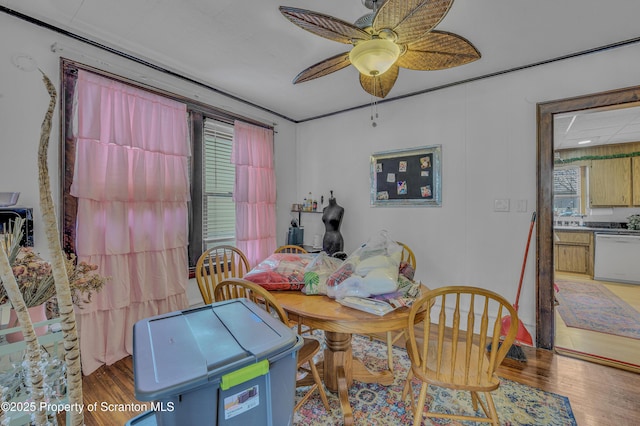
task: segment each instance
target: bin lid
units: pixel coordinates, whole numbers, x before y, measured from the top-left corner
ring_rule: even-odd
[[[134,376],[136,397],[141,400],[153,400],[165,396],[177,394],[215,380],[220,381],[221,375],[277,355],[296,346],[298,335],[287,326],[254,303],[245,299],[233,299],[198,308],[161,315],[138,321],[134,326]]]

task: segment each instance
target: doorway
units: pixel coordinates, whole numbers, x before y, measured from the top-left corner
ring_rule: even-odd
[[[537,245],[537,317],[536,338],[538,346],[547,349],[556,349],[556,322],[560,320],[555,309],[554,303],[555,299],[554,288],[555,273],[554,268],[554,221],[553,202],[554,190],[553,186],[554,156],[554,119],[555,115],[576,111],[595,109],[618,109],[636,105],[640,97],[640,86],[629,88],[549,102],[538,104],[538,193],[537,197],[538,210]],[[565,337],[561,335],[557,337],[566,347]]]

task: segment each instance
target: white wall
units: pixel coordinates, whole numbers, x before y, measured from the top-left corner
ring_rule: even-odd
[[[640,46],[628,46],[457,86],[379,106],[378,127],[371,127],[368,108],[296,125],[216,94],[150,71],[4,14],[0,14],[0,147],[0,191],[21,191],[20,205],[34,206],[36,249],[47,255],[39,213],[36,156],[40,125],[49,99],[37,71],[23,72],[11,63],[12,54],[29,54],[59,87],[59,54],[125,76],[144,73],[150,84],[178,93],[198,95],[202,101],[253,118],[276,123],[276,159],[278,194],[278,243],[282,243],[290,220],[289,207],[311,191],[316,198],[333,190],[339,204],[346,208],[342,228],[346,251],[352,251],[380,229],[390,230],[392,237],[408,244],[415,252],[418,261],[417,278],[432,287],[453,284],[472,284],[492,289],[514,300],[531,213],[536,204],[536,103],[640,84]],[[369,156],[376,151],[442,144],[443,203],[441,208],[374,208],[369,205]],[[519,312],[529,331],[535,335],[535,240],[531,247]],[[49,154],[54,200],[58,200],[58,156],[59,136],[58,115],[56,110]],[[307,243],[315,232],[322,232],[321,216],[307,214],[303,216]],[[512,209],[509,213],[493,212],[493,201],[500,198],[511,199]],[[527,212],[514,212],[515,200],[527,200]],[[67,52],[53,53],[49,47],[55,42],[61,43]],[[423,71],[426,85],[430,74]]]
[[[333,188],[338,203],[346,209],[342,229],[346,251],[352,251],[380,229],[389,230],[393,238],[409,245],[415,252],[417,259],[417,278],[430,287],[465,284],[481,286],[499,292],[512,302],[515,298],[531,216],[536,207],[536,103],[640,84],[640,46],[636,45],[541,66],[379,105],[378,127],[371,126],[369,109],[363,109],[297,125],[298,161],[306,166],[299,176],[299,199],[308,191],[327,194]],[[442,144],[442,207],[411,207],[395,208],[370,206],[369,157],[373,152]],[[535,336],[535,237],[534,233],[520,303],[520,313],[529,331]],[[494,199],[510,199],[511,212],[493,212]],[[515,212],[516,200],[527,200],[527,212]],[[399,77],[410,71],[402,69]],[[424,72],[426,82],[430,73]]]

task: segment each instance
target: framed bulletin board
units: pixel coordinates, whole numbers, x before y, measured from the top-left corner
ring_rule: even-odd
[[[422,206],[441,207],[441,145],[435,145],[408,149],[380,152],[372,154],[370,159],[371,195],[371,206]]]

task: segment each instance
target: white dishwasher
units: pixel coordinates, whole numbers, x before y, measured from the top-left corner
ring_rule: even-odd
[[[627,283],[640,284],[640,235],[595,233],[595,242],[594,279],[608,281],[622,282]]]

